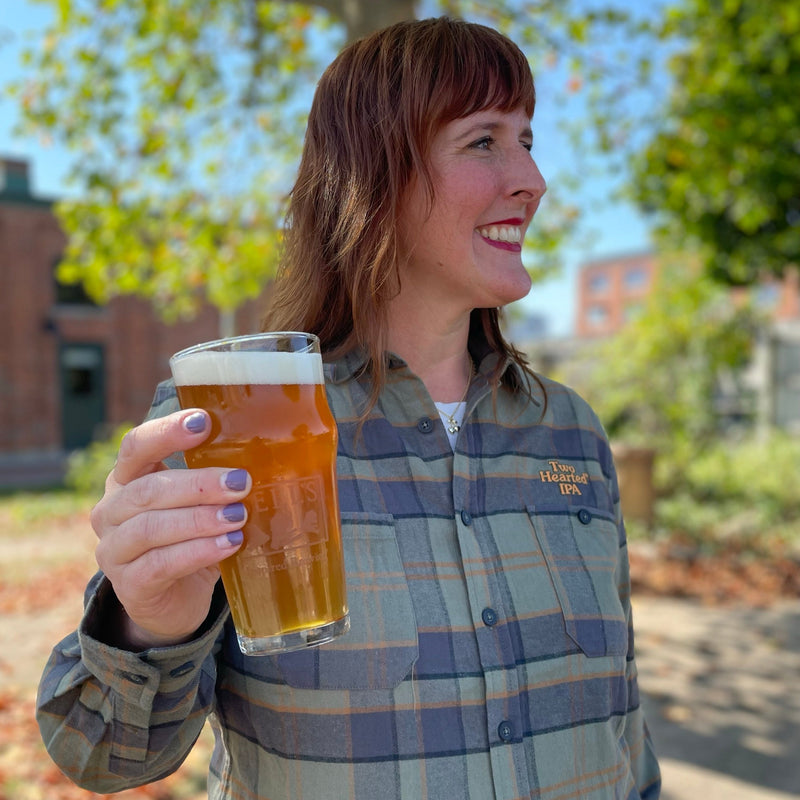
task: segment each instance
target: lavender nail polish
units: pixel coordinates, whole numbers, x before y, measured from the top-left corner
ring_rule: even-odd
[[[231,545],[238,545],[242,543],[244,538],[244,533],[240,530],[230,532],[226,535],[228,540]]]
[[[241,522],[245,516],[245,509],[242,503],[232,503],[219,510],[223,521],[230,522]]]
[[[235,469],[227,473],[224,479],[225,486],[230,490],[235,491],[241,491],[245,489],[247,485],[247,479],[248,475],[246,471],[242,469]]]
[[[192,433],[199,433],[205,430],[206,426],[206,417],[202,412],[197,412],[184,419],[184,425],[187,430]]]
[[[244,539],[244,533],[240,530],[236,530],[216,537],[217,546],[224,549],[241,545]]]

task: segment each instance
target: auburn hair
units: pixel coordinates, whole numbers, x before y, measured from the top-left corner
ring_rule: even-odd
[[[406,190],[414,176],[421,178],[431,201],[434,190],[427,160],[434,135],[447,123],[488,108],[510,111],[521,107],[532,118],[535,105],[534,81],[526,57],[511,40],[489,27],[445,17],[396,23],[347,46],[323,73],[313,99],[297,178],[289,199],[282,260],[264,319],[264,329],[303,330],[319,335],[325,357],[330,360],[356,347],[364,351],[373,382],[372,401],[376,400],[384,382],[387,308],[400,287],[397,223]],[[502,356],[509,356],[528,372],[525,357],[501,336],[499,308],[483,308],[472,311],[470,341],[477,335]],[[520,386],[515,370],[508,370],[504,379],[514,390]]]

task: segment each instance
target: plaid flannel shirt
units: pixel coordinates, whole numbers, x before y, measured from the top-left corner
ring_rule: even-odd
[[[627,552],[614,468],[608,442],[592,410],[570,390],[543,378],[532,399],[501,389],[493,399],[486,376],[496,357],[485,357],[468,393],[466,417],[454,453],[426,388],[398,358],[390,361],[387,385],[360,431],[358,417],[370,391],[359,358],[353,354],[326,368],[328,397],[339,427],[338,477],[352,629],[345,637],[321,647],[270,657],[246,657],[239,652],[222,591],[217,591],[207,623],[192,643],[133,654],[104,644],[108,616],[116,600],[106,579],[98,574],[87,589],[86,612],[80,628],[56,647],[41,681],[38,718],[51,757],[78,783],[97,792],[117,791],[161,778],[179,766],[208,718],[217,738],[209,774],[209,797],[236,800],[419,800],[423,798],[474,800],[658,798],[660,775],[639,701],[632,635]],[[150,416],[160,416],[178,408],[170,383],[160,385]]]

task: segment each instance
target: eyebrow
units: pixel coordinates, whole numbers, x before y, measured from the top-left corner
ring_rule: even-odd
[[[484,131],[493,132],[499,128],[503,127],[504,123],[493,121],[481,122],[475,124],[456,137],[459,140],[468,139],[477,134]],[[531,126],[527,126],[520,131],[520,135],[526,137],[533,138],[533,132]]]

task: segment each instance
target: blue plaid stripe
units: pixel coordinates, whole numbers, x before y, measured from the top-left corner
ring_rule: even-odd
[[[211,767],[211,798],[338,798],[499,798],[657,798],[659,791],[658,769],[640,710],[631,641],[627,558],[614,470],[608,443],[591,410],[566,388],[548,382],[546,412],[542,395],[532,404],[501,390],[494,402],[485,377],[478,375],[468,395],[468,418],[453,453],[424,388],[402,363],[394,362],[385,391],[366,423],[358,420],[369,388],[357,376],[360,363],[350,358],[328,367],[329,399],[339,427],[338,473],[352,630],[331,645],[272,658],[247,658],[238,651],[230,622],[222,615],[213,630],[218,639],[179,684],[154,695],[148,759],[155,765],[178,757],[188,741],[180,720],[196,714],[192,691],[205,698],[221,742]],[[100,760],[105,746],[124,747],[128,720],[109,725],[91,749]],[[169,386],[162,386],[151,414],[158,415],[176,407]],[[55,720],[70,713],[54,688],[44,703]],[[51,668],[51,676],[77,669],[67,658]],[[109,668],[98,680],[116,685]],[[434,425],[417,426],[427,416]]]

